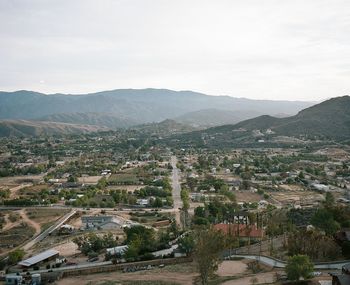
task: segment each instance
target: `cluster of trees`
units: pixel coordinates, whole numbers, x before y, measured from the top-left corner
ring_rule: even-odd
[[[118,239],[114,237],[111,233],[103,234],[105,235],[100,236],[94,233],[88,233],[88,234],[81,236],[79,236],[73,239],[73,242],[77,244],[80,251],[84,254],[90,257],[92,257],[96,256],[104,249],[114,247],[118,245]]]
[[[167,206],[172,206],[173,204],[173,200],[171,196],[167,196],[164,202],[160,197],[151,198],[150,201],[150,205],[151,207],[160,208],[166,205]]]
[[[203,190],[208,190],[212,187],[214,187],[215,191],[219,191],[224,185],[226,185],[223,179],[217,178],[213,176],[209,175],[205,175],[207,176],[203,179],[205,180],[200,181],[198,187],[197,185],[197,189],[198,191]]]
[[[313,260],[325,261],[331,259],[333,260],[341,256],[341,249],[336,243],[333,238],[328,236],[324,234],[318,230],[312,230],[301,229],[291,232],[288,236],[288,247],[287,245],[289,255],[297,255],[299,254],[306,255]]]
[[[153,228],[149,228],[139,225],[124,229],[126,236],[125,243],[129,246],[125,254],[126,259],[130,261],[150,259],[154,257],[151,252],[169,247],[169,242],[171,237],[176,238],[179,233],[176,223],[172,223],[170,227],[165,231],[159,231],[157,234]]]
[[[134,190],[134,194],[138,197],[141,198],[145,198],[151,196],[160,197],[164,197],[171,196],[171,190],[167,189],[163,189],[160,185],[159,187],[155,186],[147,186],[135,191]]]
[[[215,199],[210,202],[205,204],[203,208],[203,206],[195,207],[193,220],[194,224],[201,225],[205,225],[222,222],[226,220],[232,220],[238,208],[236,203],[224,203],[218,200],[219,199]]]
[[[180,193],[183,204],[182,210],[183,209],[184,211],[188,211],[190,207],[190,202],[189,191],[186,189],[181,189],[181,193]]]
[[[35,174],[39,174],[44,172],[47,170],[47,166],[42,164],[38,165],[33,165],[25,167],[16,167],[8,165],[8,166],[2,165],[4,166],[0,168],[0,177],[4,177],[22,175]]]
[[[136,204],[137,198],[131,193],[130,193],[126,190],[111,190],[110,193],[113,199],[116,204]]]
[[[3,204],[7,206],[32,206],[42,204],[49,204],[49,201],[43,202],[38,201],[38,200],[23,198],[19,198],[17,199],[4,200],[3,203]]]
[[[340,228],[340,223],[335,219],[337,219],[333,214],[331,209],[323,208],[319,208],[314,215],[311,220],[312,225],[323,231],[328,235],[330,236],[336,233]]]
[[[128,259],[132,259],[134,260],[141,257],[141,256],[156,250],[157,248],[157,242],[156,235],[155,231],[151,228],[147,228],[141,225],[139,226],[134,226],[129,228],[125,228],[126,238],[125,242],[128,246],[128,250],[125,253],[125,257]]]

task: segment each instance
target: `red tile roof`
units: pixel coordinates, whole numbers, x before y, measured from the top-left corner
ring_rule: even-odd
[[[214,225],[214,228],[221,231],[226,234],[230,233],[234,236],[247,237],[255,238],[259,238],[263,237],[264,231],[261,229],[259,229],[254,225],[236,224],[226,224],[220,223],[222,224],[218,224]]]

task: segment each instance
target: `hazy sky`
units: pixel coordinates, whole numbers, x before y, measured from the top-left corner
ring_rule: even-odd
[[[253,98],[314,100],[350,94],[350,0],[210,0],[105,0],[44,0],[40,1],[22,0],[0,0],[0,90],[26,89],[44,92],[82,93],[121,88],[144,88],[149,87],[199,91],[209,94]]]

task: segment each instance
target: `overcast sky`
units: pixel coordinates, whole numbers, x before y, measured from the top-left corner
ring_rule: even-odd
[[[50,93],[81,93],[123,88],[145,88],[149,87],[199,91],[208,94],[265,99],[316,100],[350,94],[350,0],[209,0],[94,0],[44,0],[40,1],[22,0],[0,0],[0,90],[11,90],[25,89]]]

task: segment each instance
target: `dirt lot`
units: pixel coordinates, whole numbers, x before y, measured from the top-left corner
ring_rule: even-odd
[[[33,194],[38,194],[43,190],[47,190],[48,188],[49,187],[45,184],[40,184],[42,185],[34,185],[26,187],[21,187],[19,191],[17,191],[17,194],[21,196],[33,196]]]
[[[111,190],[126,190],[128,192],[134,192],[134,191],[139,189],[143,187],[143,185],[121,185],[119,186],[109,186],[108,189]]]
[[[74,242],[71,241],[68,241],[68,242],[58,245],[52,248],[60,252],[60,255],[69,258],[67,259],[71,259],[72,256],[80,254],[80,250],[79,252],[78,247]],[[72,260],[75,261],[77,260]]]
[[[323,201],[324,199],[323,195],[310,191],[291,191],[285,192],[280,191],[282,192],[270,192],[269,195],[273,198],[279,202],[283,204],[287,204],[296,202],[307,203],[312,203],[316,201]]]
[[[247,270],[247,265],[245,261],[236,261],[232,260],[230,261],[224,261],[219,265],[218,270],[216,273],[218,276],[232,276],[243,273]]]
[[[103,176],[88,176],[84,177],[79,177],[78,180],[80,183],[89,184],[97,184],[98,182]]]
[[[28,182],[37,182],[41,180],[42,180],[45,175],[46,174],[41,174],[39,175],[28,175],[20,176],[4,177],[0,178],[0,185],[17,185]]]
[[[268,284],[274,282],[275,272],[263,272],[265,273],[260,273],[250,276],[248,276],[224,282],[223,285],[248,285],[253,284],[252,282],[252,278],[257,278],[257,283],[254,284]]]
[[[57,220],[62,216],[68,212],[68,210],[64,209],[44,209],[38,208],[36,209],[28,209],[27,208],[26,213],[29,219],[36,223],[40,225],[41,228],[45,228]]]
[[[288,191],[303,191],[305,188],[300,185],[286,184],[278,186],[283,190]]]
[[[263,199],[262,198],[261,195],[257,194],[258,193],[253,193],[249,191],[235,191],[234,193],[236,197],[236,201],[239,202],[258,202]]]
[[[1,232],[0,233],[0,254],[10,251],[15,247],[21,244],[29,239],[35,234],[35,230],[24,222],[25,221],[20,221],[22,222],[18,224],[8,230]]]

